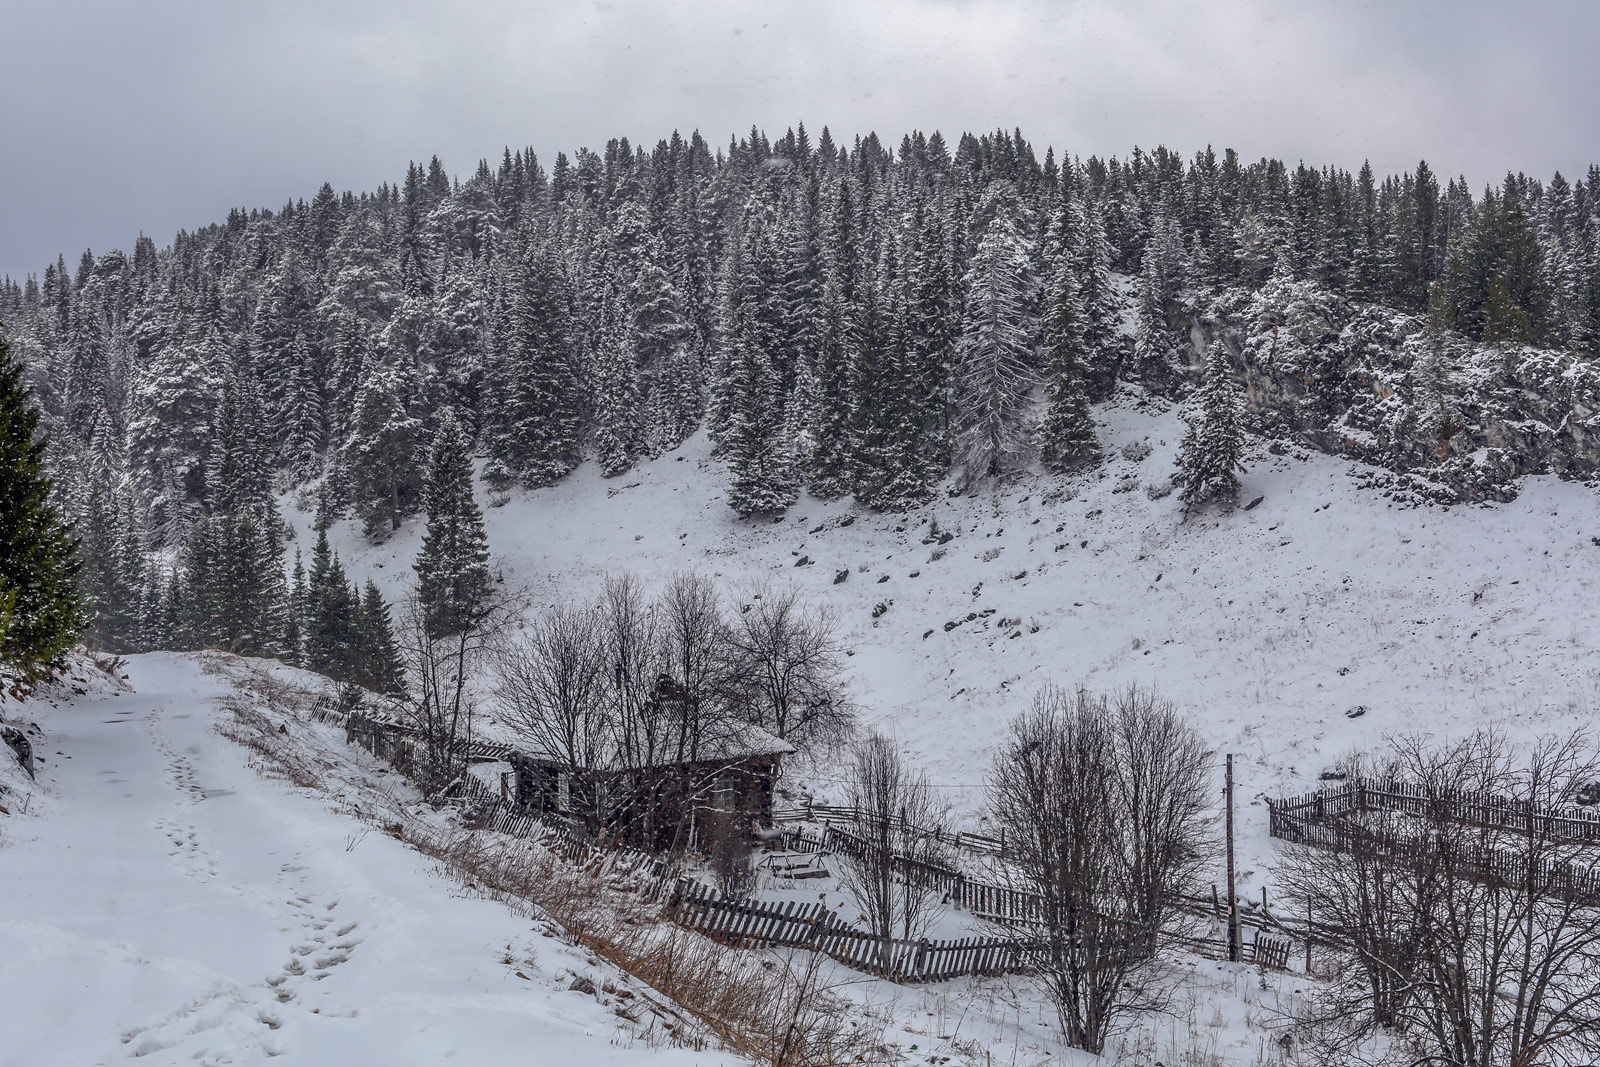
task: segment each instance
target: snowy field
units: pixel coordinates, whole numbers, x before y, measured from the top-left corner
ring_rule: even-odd
[[[207,668],[207,657],[158,654],[131,658],[127,692],[103,686],[56,706],[33,702],[26,711],[50,739],[39,781],[29,789],[8,778],[29,805],[0,826],[0,1066],[46,1067],[128,1062],[155,1064],[489,1064],[509,1059],[574,1067],[605,1063],[714,1064],[746,1062],[723,1053],[661,1048],[661,1029],[622,1021],[614,988],[650,991],[532,920],[464,889],[422,855],[372,827],[374,811],[430,822],[438,818],[365,752],[343,745],[342,730],[275,713],[290,731],[286,744],[326,768],[319,788],[304,789],[266,772],[253,751],[218,734],[231,715],[218,701],[231,686]],[[1184,956],[1160,976],[1178,991],[1170,1017],[1144,1019],[1113,1040],[1104,1060],[1061,1048],[1051,1011],[1023,978],[967,979],[907,987],[883,983],[823,959],[819,989],[845,999],[870,1032],[882,1035],[879,1063],[1044,1066],[1273,1064],[1272,1028],[1304,979]],[[597,996],[569,988],[580,975],[602,991]],[[763,876],[762,897],[786,895]],[[957,927],[964,917],[946,912],[941,921]]]
[[[606,971],[496,903],[465,896],[419,853],[331,808],[327,799],[264,776],[246,762],[250,753],[214,731],[223,680],[203,674],[192,658],[135,656],[129,670],[133,692],[97,691],[59,708],[30,704],[24,714],[46,730],[45,767],[27,813],[0,822],[0,1066],[74,1067],[131,1061],[152,1064],[426,1065],[499,1063],[708,1065],[729,1062],[716,1054],[654,1050],[620,1032],[615,1017],[594,998],[567,991],[574,972],[605,980]]]
[[[892,735],[933,778],[959,826],[981,828],[983,775],[1006,722],[1043,684],[1152,685],[1177,702],[1217,751],[1237,754],[1244,897],[1273,886],[1263,796],[1301,791],[1341,755],[1395,732],[1455,733],[1486,724],[1523,734],[1587,724],[1600,692],[1597,617],[1600,499],[1590,487],[1533,478],[1514,504],[1449,510],[1402,507],[1357,484],[1363,472],[1328,456],[1255,449],[1241,499],[1258,507],[1183,518],[1178,501],[1145,492],[1167,478],[1181,427],[1171,410],[1128,402],[1101,410],[1109,463],[1086,479],[1026,478],[994,495],[949,499],[902,517],[804,500],[779,522],[737,520],[722,502],[723,472],[700,439],[617,480],[582,470],[562,484],[486,510],[491,544],[510,583],[526,586],[535,604],[593,592],[607,574],[630,569],[650,583],[689,569],[719,577],[734,603],[760,582],[794,582],[838,611],[853,691],[867,725]],[[0,1065],[147,1063],[488,1063],[529,1057],[548,1064],[724,1062],[716,1054],[657,1049],[631,1035],[600,1001],[567,991],[574,973],[607,979],[604,967],[499,904],[469,896],[424,857],[343,811],[351,782],[382,789],[365,754],[341,748],[330,729],[300,726],[303,736],[344,762],[321,794],[260,774],[247,750],[215,732],[224,683],[190,657],[148,656],[130,660],[130,692],[102,685],[68,703],[6,709],[43,726],[45,768],[24,812],[0,819]],[[831,980],[883,1026],[900,1062],[1084,1064],[1094,1060],[1060,1052],[1041,1000],[1019,980],[962,981],[901,990],[834,968]],[[1150,1021],[1114,1043],[1105,1063],[1274,1064],[1273,1010],[1304,981],[1189,957],[1168,976],[1186,987],[1174,1017]],[[355,577],[373,576],[397,600],[410,580],[420,522],[378,547],[342,522],[334,542]],[[838,782],[813,768],[794,784],[825,798]],[[1125,459],[1124,447],[1144,443],[1150,455]],[[305,544],[309,518],[291,511]]]
[[[778,522],[738,519],[724,503],[725,472],[703,438],[615,479],[600,479],[589,465],[560,484],[485,510],[490,544],[509,583],[528,586],[535,605],[596,591],[606,575],[628,569],[653,584],[680,570],[715,575],[732,596],[764,582],[792,582],[839,612],[853,695],[867,725],[893,736],[939,787],[959,825],[979,829],[985,771],[1006,723],[1047,683],[1108,689],[1134,683],[1152,686],[1177,703],[1218,752],[1234,752],[1241,811],[1241,893],[1254,897],[1269,883],[1266,807],[1257,798],[1305,791],[1338,757],[1395,733],[1453,734],[1486,724],[1529,734],[1587,723],[1600,700],[1600,544],[1600,494],[1583,485],[1533,477],[1513,504],[1443,509],[1401,507],[1357,481],[1373,470],[1293,447],[1282,457],[1253,446],[1240,504],[1263,498],[1254,509],[1185,516],[1175,494],[1151,501],[1145,490],[1169,477],[1183,424],[1167,404],[1126,400],[1099,409],[1102,444],[1112,459],[1087,478],[1029,477],[995,494],[947,499],[905,515],[874,514],[851,503],[803,500]],[[393,601],[405,594],[422,531],[418,521],[379,547],[366,544],[355,521],[345,521],[332,536],[355,578],[373,577]],[[814,770],[805,781],[822,799],[837,782]],[[943,545],[924,543],[933,523],[955,537]],[[309,557],[310,517],[292,512]],[[1143,461],[1123,458],[1126,445],[1150,445]]]

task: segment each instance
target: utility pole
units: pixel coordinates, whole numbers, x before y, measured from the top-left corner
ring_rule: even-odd
[[[1235,885],[1233,806],[1233,755],[1227,753],[1225,767],[1225,815],[1228,939],[1228,959],[1236,963],[1239,958],[1239,935]]]

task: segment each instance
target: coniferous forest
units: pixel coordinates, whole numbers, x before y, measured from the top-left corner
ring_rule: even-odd
[[[437,158],[370,192],[320,191],[275,210],[236,209],[222,222],[53,265],[0,289],[0,322],[41,406],[58,503],[77,528],[92,642],[114,651],[215,646],[327,665],[377,689],[394,685],[389,611],[375,587],[355,588],[322,540],[312,560],[286,559],[280,494],[303,488],[317,501],[319,525],[350,515],[376,540],[423,513],[430,465],[460,473],[474,456],[492,493],[551,485],[588,461],[607,477],[673,449],[703,426],[726,464],[726,502],[741,515],[781,512],[803,491],[899,510],[1039,464],[1061,474],[1092,467],[1099,455],[1092,408],[1121,390],[1193,404],[1269,437],[1350,455],[1392,472],[1378,487],[1410,501],[1506,499],[1523,473],[1596,474],[1600,385],[1600,166],[1580,180],[1513,175],[1477,191],[1422,164],[1398,176],[1159,148],[1110,159],[1039,155],[1020,132],[838,141],[800,126],[773,140],[757,130],[720,148],[675,133],[648,150],[622,139],[543,162],[527,149],[453,178]],[[1238,443],[1196,431],[1183,498],[1205,500],[1233,487]]]

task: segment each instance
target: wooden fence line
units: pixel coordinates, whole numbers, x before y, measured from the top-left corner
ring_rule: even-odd
[[[1328,789],[1320,789],[1294,797],[1267,801],[1272,812],[1317,819],[1334,818],[1355,811],[1381,810],[1421,817],[1442,818],[1484,828],[1505,830],[1551,840],[1579,843],[1600,843],[1600,815],[1577,809],[1555,809],[1537,806],[1528,801],[1486,793],[1456,790],[1432,791],[1414,782],[1354,778]]]
[[[1471,827],[1502,831],[1512,836],[1507,845],[1526,835],[1545,843],[1588,844],[1600,842],[1600,819],[1582,812],[1559,814],[1505,798],[1473,793],[1426,794],[1420,787],[1407,783],[1354,780],[1328,791],[1318,791],[1283,800],[1269,800],[1269,836],[1336,852],[1365,854],[1393,863],[1414,863],[1434,856],[1425,839],[1394,833],[1381,833],[1341,819],[1345,815],[1367,811],[1385,811],[1431,819],[1445,819]],[[1518,850],[1480,844],[1459,859],[1467,877],[1490,884],[1523,885],[1536,880],[1559,897],[1583,904],[1600,906],[1600,871],[1551,857],[1531,858]]]
[[[719,890],[679,875],[663,860],[635,848],[601,848],[568,824],[511,808],[469,775],[467,779],[471,822],[479,828],[533,842],[575,866],[598,865],[605,873],[629,876],[643,899],[663,902],[675,923],[737,947],[794,947],[819,951],[849,967],[904,983],[938,981],[965,976],[1022,973],[1035,967],[1042,943],[1029,939],[967,937],[953,940],[881,940],[844,922],[820,904],[766,904],[729,897]],[[1042,898],[1030,892],[974,880],[959,871],[909,857],[892,856],[893,867],[900,876],[944,895],[947,901],[984,919],[1021,924],[1040,922],[1044,911]],[[402,765],[416,731],[406,724],[360,711],[342,712],[327,698],[319,698],[310,712],[313,720],[344,727],[347,741],[359,745],[378,757]],[[774,822],[824,819],[824,835],[818,839],[795,827],[784,831],[780,841],[787,850],[808,853],[860,852],[871,844],[826,820],[856,820],[856,809],[807,804],[805,808],[774,813]],[[1290,942],[1264,933],[1267,924],[1258,919],[1255,939],[1242,943],[1242,961],[1287,970]],[[984,835],[923,830],[924,834],[957,848],[992,856],[1004,855],[1003,840]],[[509,746],[477,743],[460,747],[481,758],[498,760]],[[1227,913],[1212,899],[1187,898],[1186,906],[1213,916]],[[1214,952],[1226,943],[1210,939],[1179,938]]]

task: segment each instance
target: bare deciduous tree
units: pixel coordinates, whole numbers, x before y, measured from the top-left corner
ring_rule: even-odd
[[[1552,817],[1600,768],[1587,734],[1514,744],[1498,733],[1480,732],[1446,746],[1413,737],[1392,742],[1384,768],[1407,787],[1404,804],[1372,804],[1343,815],[1328,848],[1293,847],[1281,868],[1298,910],[1308,910],[1319,939],[1330,944],[1341,964],[1302,1020],[1308,1039],[1329,1061],[1458,1064],[1474,1067],[1535,1067],[1592,1064],[1600,1053],[1600,906],[1592,887],[1600,862],[1593,846],[1564,833]]]
[[[473,735],[475,709],[470,682],[484,655],[513,615],[511,600],[500,595],[486,599],[461,616],[460,630],[446,634],[435,633],[428,607],[413,593],[402,608],[399,642],[407,667],[408,698],[402,705],[401,714],[416,731],[420,745],[414,756],[412,775],[427,796],[443,796],[458,786],[466,769],[468,752]]]
[[[1162,937],[1181,922],[1181,897],[1196,881],[1204,839],[1209,760],[1201,742],[1170,705],[1147,690],[1128,689],[1109,699],[1080,689],[1073,693],[1053,688],[1043,691],[1016,721],[996,758],[989,784],[991,806],[1008,844],[1006,872],[1015,887],[1039,895],[1044,908],[1031,933],[1038,946],[1032,970],[1056,1007],[1067,1044],[1098,1053],[1120,1019],[1132,1012],[1160,1006],[1160,996],[1146,977]]]
[[[795,587],[764,586],[752,592],[751,602],[731,627],[730,641],[742,675],[751,692],[753,719],[797,747],[832,746],[846,739],[854,729],[855,712],[845,696],[842,680],[842,648],[837,639],[837,622],[826,606],[808,604]]]
[[[847,828],[857,844],[840,855],[836,864],[839,881],[859,907],[872,935],[879,941],[880,966],[887,971],[891,954],[889,940],[922,936],[938,903],[938,892],[919,874],[919,865],[945,866],[947,857],[941,834],[932,833],[943,824],[943,815],[923,772],[912,772],[891,740],[874,734],[855,745],[847,769],[847,803],[855,813]]]
[[[533,618],[523,638],[500,646],[495,657],[496,693],[516,729],[545,756],[562,764],[579,799],[574,808],[592,821],[600,819],[595,772],[611,769],[615,740],[606,700],[606,668],[598,608],[591,604],[558,604]]]
[[[706,806],[699,813],[699,839],[711,872],[720,888],[731,897],[742,898],[748,896],[755,886],[756,876],[753,860],[748,817],[739,812]]]

